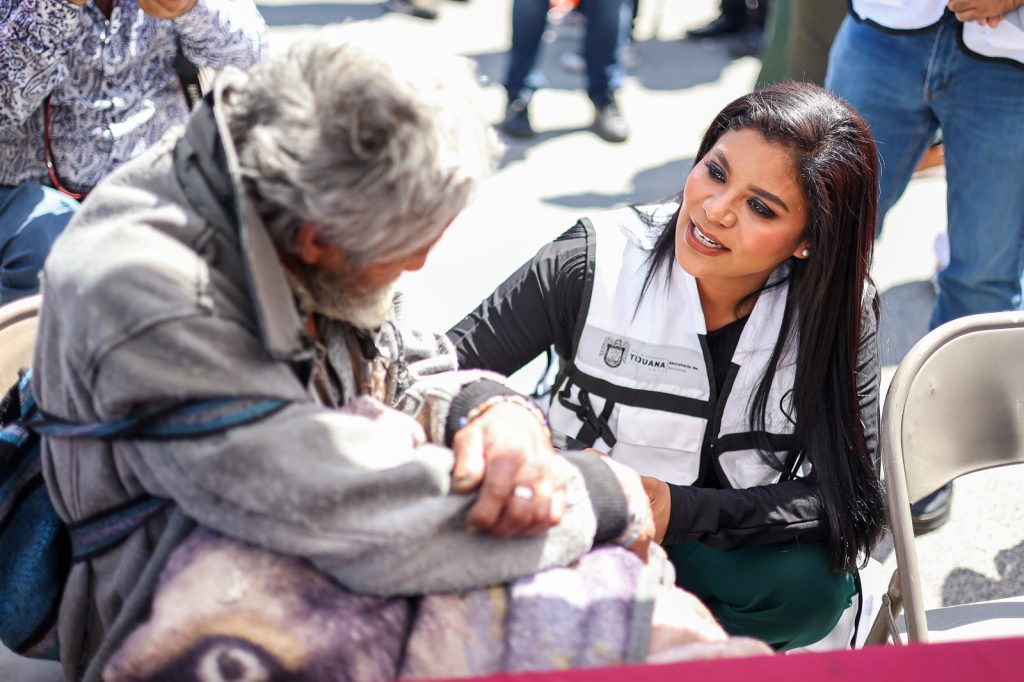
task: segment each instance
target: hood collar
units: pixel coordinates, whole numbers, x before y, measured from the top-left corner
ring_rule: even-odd
[[[212,96],[196,109],[186,133],[200,166],[205,168],[204,176],[210,190],[222,197],[233,212],[237,229],[237,240],[242,272],[254,310],[255,318],[265,350],[274,360],[299,361],[310,358],[311,346],[271,236],[246,192],[238,159],[226,120],[226,106],[219,106],[232,89],[248,77],[238,69],[228,68],[221,72],[213,83]],[[208,171],[211,160],[210,155],[216,153],[217,141],[223,153],[230,186],[212,179],[218,175],[223,179],[223,170],[212,174]]]

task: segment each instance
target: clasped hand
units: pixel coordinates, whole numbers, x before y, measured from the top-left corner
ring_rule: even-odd
[[[456,460],[452,475],[453,492],[464,494],[479,490],[478,497],[467,513],[466,526],[472,532],[485,531],[498,538],[538,535],[560,522],[566,508],[566,493],[569,480],[568,462],[554,454],[549,435],[535,415],[523,405],[511,401],[492,406],[456,433],[452,444]]]
[[[547,431],[532,412],[520,404],[511,401],[491,407],[456,434],[453,445],[456,461],[453,473],[453,490],[465,494],[479,488],[479,496],[467,514],[467,527],[473,531],[485,531],[497,537],[529,536],[543,533],[560,521],[567,508],[567,488],[573,468],[567,460],[555,454]],[[626,498],[629,521],[623,535],[618,541],[646,561],[655,530],[641,477],[633,470],[608,458],[604,458]],[[596,449],[592,455],[605,457]]]

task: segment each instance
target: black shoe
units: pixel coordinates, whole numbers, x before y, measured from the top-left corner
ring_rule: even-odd
[[[950,514],[952,493],[952,482],[939,489],[918,502],[911,505],[911,514],[914,534],[919,535],[929,532],[938,528],[946,522]]]
[[[529,100],[521,97],[516,97],[510,101],[507,107],[505,117],[500,126],[501,130],[511,137],[525,139],[533,137],[535,133],[530,122],[529,117],[528,108]]]
[[[739,33],[744,27],[744,21],[735,19],[721,15],[704,26],[687,31],[687,37],[696,39],[707,38],[715,38],[727,35]]]
[[[436,20],[438,17],[438,12],[433,5],[433,0],[429,4],[424,0],[387,0],[385,3],[385,8],[392,12],[406,14],[418,18],[429,20]]]
[[[616,143],[625,142],[630,134],[629,126],[614,100],[610,100],[607,104],[595,107],[595,117],[593,125],[594,132],[605,141]]]

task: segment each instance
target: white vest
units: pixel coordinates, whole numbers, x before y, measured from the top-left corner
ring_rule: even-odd
[[[781,472],[765,463],[755,446],[749,423],[750,400],[762,376],[779,334],[788,288],[786,283],[761,293],[744,328],[732,360],[734,367],[724,386],[725,400],[714,398],[704,318],[694,278],[673,261],[670,281],[657,277],[637,307],[654,236],[630,208],[601,214],[591,221],[595,253],[592,290],[580,313],[585,316],[575,347],[575,355],[553,397],[549,413],[552,428],[579,438],[641,472],[673,484],[690,485],[699,477],[702,443],[709,424],[716,429],[711,451],[721,465],[721,482],[737,489],[778,482]],[[797,344],[792,336],[775,375],[766,410],[766,425],[779,463],[785,460],[794,425],[783,412],[783,403],[789,413]],[[589,408],[607,424],[606,436],[601,438],[581,415]],[[659,222],[675,211],[676,205],[659,206]],[[810,471],[806,464],[799,473]]]
[[[855,18],[873,23],[884,28],[897,31],[913,31],[933,26],[940,21],[946,8],[947,0],[852,0],[852,13]],[[967,52],[987,58],[1008,59],[1024,64],[1024,29],[1010,21],[1004,20],[997,27],[979,26],[975,21],[958,26],[962,32],[962,45]]]

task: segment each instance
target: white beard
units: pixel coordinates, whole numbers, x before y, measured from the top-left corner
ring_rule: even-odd
[[[301,276],[285,267],[286,277],[299,302],[300,310],[305,314],[317,314],[332,320],[346,322],[357,328],[368,330],[376,329],[384,324],[389,318],[391,312],[394,294],[394,284],[376,289],[368,289],[355,282],[345,282],[338,278],[329,277],[321,272],[308,270]]]

